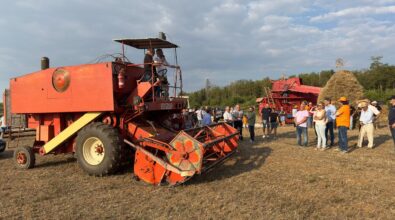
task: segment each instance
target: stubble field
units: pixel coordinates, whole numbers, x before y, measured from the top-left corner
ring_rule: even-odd
[[[134,219],[183,219],[187,218],[198,219],[302,219],[306,218],[321,219],[369,218],[378,219],[393,219],[395,215],[395,159],[394,146],[387,128],[378,129],[375,134],[376,148],[371,150],[365,148],[353,150],[347,154],[342,154],[333,150],[321,151],[314,150],[315,138],[313,130],[309,131],[310,146],[304,150],[295,146],[294,127],[279,127],[278,139],[261,139],[262,130],[257,128],[257,140],[253,145],[246,139],[241,142],[238,153],[225,163],[205,175],[197,176],[184,185],[176,187],[152,187],[132,179],[132,166],[117,175],[102,178],[87,176],[79,167],[72,155],[38,156],[35,168],[26,171],[15,169],[12,158],[12,147],[16,144],[15,140],[9,143],[10,148],[0,155],[0,219],[95,219],[99,218]],[[357,130],[349,132],[351,146],[356,146]],[[28,141],[24,138],[19,140],[19,144]],[[244,136],[249,135],[245,129]]]

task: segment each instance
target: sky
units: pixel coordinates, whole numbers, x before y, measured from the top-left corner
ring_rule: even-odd
[[[395,64],[395,0],[266,0],[262,1],[232,0],[183,1],[179,0],[156,1],[114,0],[2,0],[0,4],[0,90],[7,88],[10,78],[33,72],[39,70],[41,57],[46,56],[50,58],[51,67],[75,65],[94,62],[97,58],[105,54],[119,53],[122,47],[112,39],[121,38],[142,38],[158,36],[158,32],[166,32],[167,39],[181,46],[178,50],[178,62],[183,71],[184,91],[194,91],[204,87],[206,78],[214,85],[223,86],[239,79],[260,79],[267,77],[274,79],[282,76],[322,70],[335,69],[335,60],[341,57],[345,62],[345,69],[356,70],[369,68],[371,56],[383,56],[382,62]],[[133,63],[143,63],[143,52],[128,47],[126,54]],[[164,51],[169,62],[175,62],[173,50]]]

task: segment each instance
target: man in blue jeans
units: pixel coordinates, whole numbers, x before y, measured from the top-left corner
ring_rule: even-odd
[[[307,121],[307,120],[309,116],[309,113],[306,109],[306,104],[301,102],[300,109],[298,112],[296,112],[294,120],[295,120],[296,129],[297,139],[297,144],[300,146],[307,147],[308,143]],[[303,138],[303,144],[302,141],[302,136]]]
[[[326,97],[324,101],[326,114],[328,121],[326,125],[325,134],[327,142],[329,139],[331,143],[326,145],[330,147],[333,146],[334,142],[334,122],[336,118],[336,108],[335,106],[331,104],[331,99]],[[329,136],[328,134],[329,132]]]
[[[342,97],[338,100],[341,106],[337,111],[336,114],[336,124],[338,128],[339,149],[338,150],[343,153],[348,153],[348,141],[347,132],[350,126],[350,107],[348,103],[348,101],[346,97]]]

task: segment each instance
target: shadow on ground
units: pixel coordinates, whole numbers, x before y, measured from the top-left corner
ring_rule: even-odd
[[[36,162],[35,168],[39,168],[54,167],[59,166],[65,164],[76,162],[76,159],[73,157],[72,157],[62,160],[44,161],[46,162],[39,163],[37,164]]]
[[[5,150],[5,151],[0,153],[0,160],[12,158],[13,156],[13,150]]]
[[[211,171],[207,173],[202,174],[201,176],[197,176],[190,181],[185,184],[198,184],[221,180],[249,172],[253,170],[258,169],[264,164],[267,157],[271,154],[272,150],[270,147],[258,147],[262,146],[263,142],[256,142],[252,144],[244,140],[240,145],[238,150],[233,157],[232,156],[229,160],[215,168]]]

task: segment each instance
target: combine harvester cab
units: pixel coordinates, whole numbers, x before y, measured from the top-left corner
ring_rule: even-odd
[[[36,130],[36,137],[33,146],[18,146],[13,153],[17,168],[28,169],[34,167],[36,153],[43,155],[65,153],[75,153],[80,167],[90,175],[101,176],[116,173],[123,164],[127,164],[128,159],[133,158],[134,174],[137,178],[154,185],[168,184],[175,185],[185,182],[195,175],[206,172],[226,159],[236,151],[239,134],[236,129],[225,123],[214,124],[209,126],[185,129],[185,118],[181,112],[187,108],[187,99],[178,96],[182,91],[182,75],[176,59],[176,64],[167,68],[174,68],[174,83],[168,83],[156,73],[154,62],[138,64],[130,62],[124,54],[124,46],[130,46],[142,50],[163,49],[173,49],[176,55],[178,46],[166,40],[163,33],[160,38],[136,39],[122,39],[114,40],[122,44],[122,53],[114,61],[54,68],[49,68],[49,59],[43,59],[41,71],[10,79],[10,98],[11,114],[23,115],[26,119],[28,127]]]

